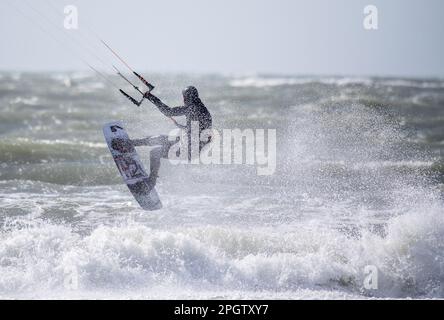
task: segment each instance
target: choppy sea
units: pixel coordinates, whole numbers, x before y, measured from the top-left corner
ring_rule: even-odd
[[[181,88],[191,84],[198,88],[203,101],[212,113],[215,128],[277,129],[277,163],[274,175],[258,176],[254,165],[175,165],[163,160],[157,189],[164,206],[160,211],[142,211],[122,181],[106,146],[102,133],[102,124],[122,119],[132,139],[168,132],[174,127],[155,107],[147,103],[138,108],[119,95],[115,88],[92,73],[0,73],[0,298],[115,298],[119,299],[206,298],[364,299],[369,298],[444,298],[444,81],[432,79],[373,78],[158,74],[149,79],[156,84],[155,93],[172,107],[181,103]],[[149,148],[139,148],[144,164],[149,167]],[[369,288],[369,270],[377,271]]]

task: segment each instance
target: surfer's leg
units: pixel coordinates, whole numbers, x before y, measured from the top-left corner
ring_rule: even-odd
[[[158,135],[156,136],[150,136],[146,138],[141,139],[137,139],[131,140],[133,146],[154,146],[167,144],[169,142],[168,140],[168,136],[166,135]]]
[[[156,177],[160,167],[160,160],[162,156],[162,147],[157,147],[150,151],[150,170],[151,174],[155,174],[156,175]]]
[[[156,141],[162,142],[160,145],[150,150],[150,168],[149,185],[150,189],[154,187],[156,183],[158,177],[158,173],[160,168],[160,162],[161,158],[168,159],[168,154],[171,146],[177,143],[178,139],[169,142],[168,136],[160,136],[163,137]]]
[[[160,168],[160,160],[162,156],[162,147],[156,147],[150,151],[150,173],[148,181],[150,190],[151,189],[155,186],[158,176],[158,172]]]

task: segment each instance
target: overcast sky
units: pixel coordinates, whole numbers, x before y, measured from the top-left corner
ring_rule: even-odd
[[[0,70],[71,70],[86,69],[79,56],[100,69],[112,60],[99,46],[95,33],[104,39],[129,61],[133,68],[145,71],[247,73],[357,75],[439,76],[444,78],[444,0],[216,0],[41,0],[0,0],[0,33],[1,39]],[[63,7],[70,4],[77,6],[79,13],[79,30],[66,31],[63,27]],[[379,9],[378,30],[365,30],[363,26],[364,6],[374,4]]]

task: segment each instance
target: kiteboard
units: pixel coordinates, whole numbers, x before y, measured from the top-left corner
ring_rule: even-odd
[[[122,123],[118,121],[104,124],[103,131],[109,149],[121,175],[134,197],[141,207],[146,210],[156,210],[162,208],[162,204],[154,187],[155,186],[150,186],[149,176],[145,171],[138,155]]]

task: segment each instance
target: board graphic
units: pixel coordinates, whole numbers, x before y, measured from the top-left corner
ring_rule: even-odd
[[[103,128],[103,132],[109,149],[124,181],[135,198],[142,208],[146,210],[156,210],[162,208],[162,204],[154,187],[150,188],[149,183],[149,176],[145,171],[138,155],[134,147],[131,143],[130,139],[121,122],[117,122],[106,123]]]

